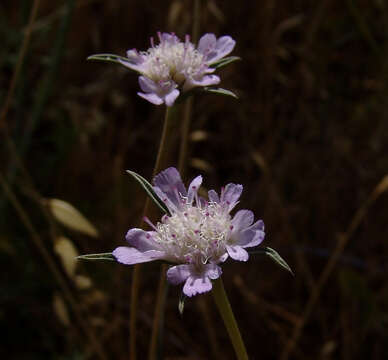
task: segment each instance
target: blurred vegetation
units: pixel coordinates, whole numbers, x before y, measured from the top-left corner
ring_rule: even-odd
[[[262,257],[252,257],[248,263],[228,263],[224,268],[224,282],[252,359],[285,359],[296,327],[305,322],[290,359],[388,359],[388,345],[387,228],[388,148],[388,6],[384,0],[309,1],[305,0],[241,2],[201,0],[201,33],[229,34],[238,41],[234,53],[244,60],[222,69],[222,86],[238,93],[239,101],[213,95],[195,97],[187,178],[203,173],[206,188],[218,188],[231,181],[245,185],[240,208],[249,208],[265,221],[267,231],[266,244],[278,250],[296,272],[294,279]],[[193,1],[186,0],[157,1],[43,0],[3,1],[0,5],[0,144],[1,176],[0,209],[0,256],[1,266],[0,321],[3,332],[0,355],[8,359],[127,359],[130,275],[132,269],[112,263],[75,263],[76,254],[110,251],[122,241],[129,227],[137,226],[145,198],[143,191],[124,171],[130,169],[150,178],[162,125],[163,107],[154,107],[137,96],[137,76],[113,64],[87,63],[86,56],[103,52],[122,54],[129,48],[145,49],[156,30],[172,31],[181,36],[191,31]],[[160,356],[167,359],[233,359],[233,353],[225,330],[209,295],[187,301],[183,318],[177,312],[179,288],[170,287]],[[138,331],[139,353],[147,354],[160,264],[148,264],[142,278]],[[56,221],[49,208],[60,198],[83,213],[81,230]],[[306,315],[306,306],[313,298],[311,313]],[[37,14],[28,26],[34,5]],[[171,165],[178,161],[174,152]]]

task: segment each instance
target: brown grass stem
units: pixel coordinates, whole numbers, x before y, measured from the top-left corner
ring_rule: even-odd
[[[60,287],[64,295],[75,315],[79,324],[85,333],[91,345],[95,350],[97,356],[101,359],[108,359],[101,347],[99,342],[85,320],[80,310],[76,300],[73,296],[69,287],[64,277],[57,267],[54,259],[45,246],[43,241],[31,222],[29,217],[15,194],[9,186],[1,172],[0,173],[0,183],[6,196],[17,213],[21,221],[29,233],[30,237],[40,253]]]
[[[0,130],[4,126],[16,86],[20,73],[23,63],[24,58],[29,44],[33,26],[40,4],[40,0],[34,0],[28,23],[23,40],[19,53],[17,62],[12,77],[10,84],[3,107],[1,111],[0,118]]]
[[[280,357],[281,360],[287,360],[294,350],[302,334],[304,327],[308,321],[320,297],[322,290],[343,252],[350,239],[363,220],[369,208],[378,198],[381,194],[388,190],[388,175],[386,175],[373,190],[362,206],[358,209],[353,218],[345,233],[340,235],[335,249],[328,261],[318,280],[316,285],[311,294],[308,300],[300,322],[296,323],[291,337],[285,347]]]

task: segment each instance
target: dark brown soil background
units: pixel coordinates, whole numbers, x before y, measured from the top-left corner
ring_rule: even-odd
[[[295,278],[261,255],[251,256],[249,263],[227,263],[223,268],[223,279],[251,359],[287,359],[286,351],[301,323],[305,324],[288,359],[388,359],[387,219],[388,157],[388,5],[384,0],[201,1],[201,33],[229,34],[238,42],[233,53],[243,59],[220,70],[222,86],[239,94],[239,100],[215,95],[195,96],[186,182],[198,174],[204,175],[204,187],[217,189],[230,181],[245,185],[239,208],[249,208],[266,223],[265,245],[277,249],[294,270]],[[0,106],[3,111],[26,33],[30,37],[6,116],[0,120],[0,151],[2,186],[0,194],[0,238],[1,288],[0,292],[1,358],[10,359],[98,359],[98,351],[84,331],[94,333],[108,359],[128,359],[130,285],[132,268],[108,262],[77,262],[76,274],[85,276],[92,284],[82,284],[63,267],[65,256],[74,257],[68,247],[58,255],[54,248],[60,234],[66,236],[79,254],[106,252],[123,243],[126,230],[138,225],[145,198],[143,191],[124,171],[129,168],[150,179],[160,137],[164,108],[151,105],[137,96],[137,75],[117,65],[85,61],[88,55],[105,52],[123,55],[130,48],[146,49],[157,31],[172,31],[181,37],[191,32],[193,2],[188,0],[160,1],[41,0],[32,29],[27,27],[33,1],[4,1],[0,5]],[[162,359],[234,359],[234,353],[210,294],[188,300],[182,318],[178,312],[179,287],[169,287],[163,337],[159,351]],[[143,266],[138,319],[138,358],[147,359],[160,263]],[[44,209],[42,199],[59,198],[72,204],[96,226],[100,236],[95,239],[58,224]],[[63,277],[70,291],[64,292],[57,276]],[[177,151],[172,152],[170,164],[177,165]],[[77,305],[68,303],[69,292]],[[47,256],[55,261],[50,268]]]

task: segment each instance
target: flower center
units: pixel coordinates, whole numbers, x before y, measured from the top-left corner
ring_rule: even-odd
[[[155,82],[164,82],[172,80],[179,85],[183,83],[186,77],[192,77],[201,72],[204,67],[204,56],[196,50],[191,42],[187,41],[184,43],[177,40],[175,41],[162,41],[159,45],[151,47],[147,52],[143,52],[142,54],[145,58],[145,69],[142,73]]]
[[[194,206],[186,203],[182,204],[181,208],[174,213],[170,217],[166,216],[157,225],[157,234],[154,238],[174,259],[189,263],[200,263],[204,264],[212,260],[216,261],[223,251],[232,228],[231,223],[231,217],[226,208],[216,203],[211,202],[202,207],[197,204]]]

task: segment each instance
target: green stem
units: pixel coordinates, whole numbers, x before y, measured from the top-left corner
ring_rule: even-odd
[[[223,279],[219,278],[213,281],[213,288],[212,293],[216,304],[223,320],[231,341],[233,345],[236,355],[239,360],[248,360],[248,355],[245,348],[239,329],[226,293],[223,284],[222,280]]]
[[[167,266],[162,264],[160,272],[160,277],[156,299],[155,312],[153,322],[152,332],[148,355],[149,360],[156,360],[158,340],[160,333],[163,328],[163,317],[165,308],[165,304],[168,290],[168,286],[165,275],[167,270]],[[185,102],[183,119],[181,127],[181,135],[178,164],[178,169],[182,178],[184,178],[185,166],[187,160],[188,144],[189,134],[193,104],[193,98],[191,97]],[[194,0],[192,35],[193,44],[197,42],[199,35],[201,7],[201,0]]]
[[[141,264],[136,264],[134,268],[132,275],[130,308],[130,328],[129,351],[131,360],[136,360],[137,353],[136,348],[136,321],[138,301],[141,270]],[[167,164],[168,157],[171,144],[169,135],[173,133],[174,122],[173,120],[175,112],[175,107],[166,107],[166,111],[164,121],[162,133],[158,152],[153,172],[153,177],[163,169]],[[145,203],[142,219],[145,215],[149,214],[150,199],[147,196]]]

